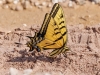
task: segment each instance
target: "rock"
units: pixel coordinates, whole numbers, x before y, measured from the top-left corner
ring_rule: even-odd
[[[28,24],[23,24],[24,27],[28,26],[26,25]]]
[[[20,1],[18,0],[14,0],[13,3],[16,4]]]
[[[57,0],[52,0],[53,5],[54,4],[60,2]]]
[[[9,7],[11,10],[15,10],[16,9],[16,5],[14,4],[10,4]]]
[[[86,27],[82,24],[80,24],[79,27],[80,30],[84,29]]]
[[[38,1],[34,3],[34,4],[37,8],[40,4]]]
[[[25,1],[25,3],[23,5],[24,9],[28,9],[32,8],[32,7],[29,1]]]
[[[85,4],[85,0],[76,0],[76,3],[80,5],[84,5]]]
[[[8,9],[9,7],[9,6],[5,4],[6,5],[3,5],[4,10],[5,9]]]
[[[25,0],[22,0],[20,1],[22,5],[23,4],[25,3]]]
[[[23,10],[23,6],[20,4],[17,5],[15,10],[19,11]]]
[[[30,0],[31,5],[33,6],[35,2],[35,0]]]
[[[94,3],[99,4],[100,4],[100,0],[92,0]]]
[[[46,6],[46,2],[42,2],[41,4],[42,6]]]
[[[35,2],[35,0],[30,0],[30,2]]]
[[[7,3],[12,3],[14,1],[12,0],[6,0]]]
[[[64,2],[66,0],[57,0],[60,2]]]
[[[40,5],[37,7],[40,9],[42,9],[42,6]]]
[[[3,5],[3,1],[0,1],[0,6]]]
[[[73,2],[71,1],[69,1],[68,5],[69,7],[73,7]]]
[[[4,3],[2,4],[6,4],[6,0],[0,0]]]
[[[50,8],[52,7],[52,3],[50,3],[46,6]]]

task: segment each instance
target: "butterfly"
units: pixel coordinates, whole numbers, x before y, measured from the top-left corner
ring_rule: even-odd
[[[51,57],[54,57],[62,53],[64,54],[65,52],[69,50],[69,49],[66,45],[68,39],[67,35],[68,37],[67,33],[67,29],[65,25],[66,25],[65,20],[65,19],[62,7],[57,3],[55,3],[50,13],[46,13],[45,16],[42,26],[37,34],[36,32],[34,36],[34,37],[27,36],[30,38],[30,41],[27,42],[27,46],[31,49],[28,51],[33,51],[35,49],[39,52],[43,50],[52,49],[54,50],[49,54]]]

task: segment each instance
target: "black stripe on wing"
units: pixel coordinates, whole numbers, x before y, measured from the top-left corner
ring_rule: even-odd
[[[56,43],[51,43],[53,44],[49,44],[45,46],[44,47],[44,48],[48,46],[54,45]],[[50,48],[49,47],[49,49],[50,49]]]
[[[44,37],[46,33],[48,25],[51,19],[51,17],[50,16],[46,16],[48,15],[46,14],[41,28],[40,30],[37,34],[38,37]]]
[[[62,21],[58,24],[60,25],[65,22],[63,21]]]
[[[64,37],[66,33],[65,31],[64,34],[54,41],[55,42],[59,41],[59,40],[63,39],[63,35]],[[45,48],[42,49],[48,49],[44,47],[55,45],[53,44],[55,44],[57,43],[53,43],[51,44],[49,44],[43,47]],[[63,46],[60,48],[63,48],[65,46],[66,42],[64,42]],[[54,49],[52,48],[47,48],[50,49]],[[61,49],[59,48],[54,48],[57,49]]]
[[[54,56],[59,54],[62,53],[63,49],[63,47],[60,48],[55,50],[53,50],[50,54],[50,56]]]
[[[65,31],[62,35],[63,36],[61,36],[54,41],[54,42],[58,41],[63,38],[64,35],[65,37],[66,33]]]
[[[61,29],[66,28],[66,26],[62,26],[60,29],[61,31]]]
[[[59,41],[60,40],[64,38],[62,37],[65,36],[66,32],[63,33],[65,34],[61,34],[63,35],[61,36],[54,41],[55,42]],[[45,46],[43,47],[51,46],[57,43],[53,43]],[[64,45],[65,45],[65,44],[64,43]]]
[[[60,19],[64,17],[63,14],[61,14]]]
[[[59,4],[55,3],[50,13],[50,15],[54,18],[56,15],[60,7]]]

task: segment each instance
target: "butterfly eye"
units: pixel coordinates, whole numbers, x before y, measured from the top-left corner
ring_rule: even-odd
[[[36,48],[39,53],[41,51],[39,47],[37,45],[37,48]]]

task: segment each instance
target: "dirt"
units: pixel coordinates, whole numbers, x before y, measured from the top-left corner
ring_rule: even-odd
[[[89,4],[89,3],[83,6],[77,6],[74,8],[68,8],[70,7],[64,8],[64,9],[66,20],[66,24],[68,31],[68,42],[67,44],[70,49],[70,51],[66,53],[66,57],[62,55],[60,55],[56,58],[53,59],[48,57],[48,51],[36,52],[32,53],[28,52],[28,49],[25,44],[29,39],[25,36],[34,36],[35,32],[39,30],[41,26],[44,16],[46,12],[50,12],[51,8],[48,9],[46,8],[42,10],[35,8],[32,10],[17,11],[13,11],[5,9],[6,10],[1,9],[0,12],[0,55],[0,75],[9,75],[9,68],[12,67],[19,69],[17,70],[22,70],[30,68],[30,69],[37,70],[36,72],[41,72],[39,71],[46,72],[52,72],[56,74],[60,71],[61,75],[100,75],[100,55],[99,51],[100,47],[100,43],[99,39],[100,35],[100,23],[99,25],[100,16],[99,12],[100,7],[97,5]]]

